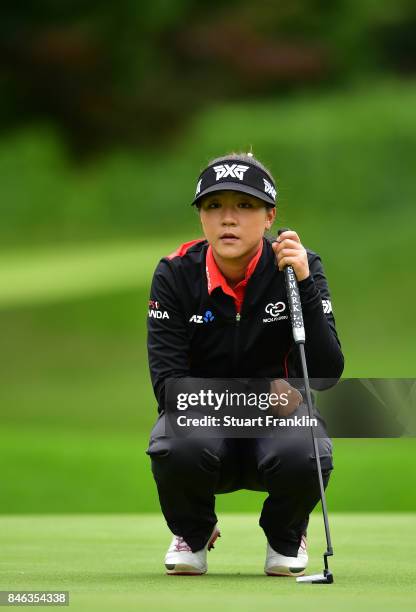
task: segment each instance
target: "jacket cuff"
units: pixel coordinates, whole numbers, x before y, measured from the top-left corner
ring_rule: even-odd
[[[316,305],[320,304],[321,300],[319,291],[315,283],[312,275],[310,275],[301,281],[298,281],[299,292],[302,305],[302,307],[312,307]]]

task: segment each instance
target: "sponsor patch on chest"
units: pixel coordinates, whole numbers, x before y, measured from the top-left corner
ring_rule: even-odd
[[[263,316],[262,323],[271,323],[279,321],[288,319],[288,314],[286,314],[286,303],[282,301],[273,302],[269,303],[265,306],[265,314],[268,316]]]
[[[203,324],[207,324],[215,320],[215,316],[211,310],[206,310],[203,315],[194,314],[190,317],[189,322],[190,323]]]

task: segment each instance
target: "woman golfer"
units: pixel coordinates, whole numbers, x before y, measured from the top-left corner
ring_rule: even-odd
[[[215,509],[215,494],[245,489],[268,492],[259,521],[267,540],[265,572],[270,575],[300,576],[307,566],[306,531],[309,515],[319,500],[319,486],[311,435],[243,438],[231,437],[202,438],[167,435],[165,389],[168,379],[217,378],[267,378],[285,386],[283,379],[303,377],[291,330],[283,269],[290,263],[298,279],[306,336],[305,350],[310,379],[332,379],[333,385],[343,372],[343,357],[336,331],[328,287],[319,256],[304,247],[296,231],[284,231],[275,242],[264,236],[274,223],[276,212],[276,186],[271,172],[251,154],[233,154],[211,160],[198,179],[193,204],[197,207],[205,238],[189,241],[160,261],[154,274],[149,305],[148,350],[151,378],[158,405],[159,417],[151,433],[148,450],[163,514],[174,537],[165,557],[167,574],[204,574],[207,570],[207,553],[219,534]],[[318,441],[324,483],[326,487],[332,467],[332,442],[325,434]],[[289,410],[297,409],[302,397],[296,390]]]

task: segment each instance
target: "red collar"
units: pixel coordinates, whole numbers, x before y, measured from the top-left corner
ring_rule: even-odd
[[[254,271],[262,253],[263,247],[263,239],[257,251],[247,266],[244,279],[237,284],[233,289],[229,286],[227,281],[215,261],[213,254],[211,244],[208,248],[206,258],[206,272],[208,288],[208,293],[211,294],[213,290],[219,287],[227,294],[234,298],[235,301],[240,302],[240,298],[242,298],[241,292],[243,292],[250,277]]]

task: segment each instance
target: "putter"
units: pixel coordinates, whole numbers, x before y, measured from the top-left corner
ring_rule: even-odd
[[[289,306],[293,337],[295,342],[299,348],[307,402],[308,414],[311,420],[313,416],[313,412],[311,395],[305,353],[305,332],[299,290],[296,277],[292,266],[288,265],[284,269],[287,295]],[[333,555],[329,525],[325,493],[322,476],[322,472],[320,460],[318,444],[311,424],[311,431],[318,475],[322,510],[325,529],[327,549],[323,554],[324,564],[324,568],[323,573],[313,575],[296,577],[296,581],[300,583],[325,584],[330,584],[334,582],[334,577],[328,566],[328,557]],[[278,235],[287,230],[282,228],[278,231]]]

